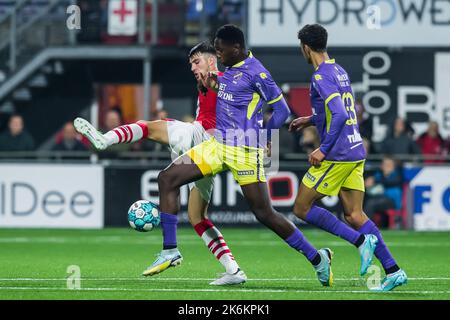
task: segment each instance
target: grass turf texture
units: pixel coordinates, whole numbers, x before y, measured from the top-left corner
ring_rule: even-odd
[[[359,256],[355,247],[344,241],[318,230],[305,230],[305,235],[317,248],[330,247],[335,253],[332,265],[335,280],[333,288],[325,288],[320,285],[311,266],[303,256],[290,248],[274,234],[266,229],[246,229],[222,228],[225,238],[238,262],[249,278],[246,284],[229,287],[214,287],[207,284],[224,270],[216,259],[209,253],[202,241],[191,228],[180,228],[178,241],[184,260],[181,266],[169,269],[158,275],[147,278],[141,276],[142,271],[154,261],[154,255],[161,249],[161,229],[142,234],[130,229],[107,229],[102,230],[36,230],[0,229],[0,299],[127,299],[172,300],[185,299],[200,300],[215,299],[219,300],[282,299],[450,299],[450,233],[420,233],[397,231],[384,231],[384,237],[400,266],[405,269],[410,279],[408,285],[400,287],[389,293],[372,293],[367,290],[366,281],[359,278]],[[67,267],[75,264],[81,269],[81,290],[67,290]],[[380,265],[377,260],[374,265]]]

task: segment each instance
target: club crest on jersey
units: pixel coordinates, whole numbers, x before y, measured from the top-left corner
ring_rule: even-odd
[[[235,75],[233,77],[234,81],[233,79],[233,84],[237,84],[238,81],[242,79],[243,73],[241,72],[239,73],[238,73]]]
[[[267,74],[263,72],[261,73],[260,74],[261,79],[265,80],[266,78],[267,80]]]

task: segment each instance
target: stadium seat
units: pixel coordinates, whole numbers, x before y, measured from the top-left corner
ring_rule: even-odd
[[[388,209],[386,212],[386,213],[388,217],[388,225],[389,229],[400,229],[400,228],[403,224],[403,220],[402,209],[397,210],[395,209]],[[399,222],[401,223],[399,226]]]
[[[382,213],[377,211],[372,218],[375,224],[379,227],[383,227],[383,215],[385,214],[387,217],[387,225],[389,229],[407,229],[408,225],[408,201],[407,203],[408,198],[409,184],[404,182],[403,187],[402,195],[401,208],[399,209],[389,209]]]
[[[407,228],[408,210],[408,204],[407,199],[408,197],[409,185],[408,183],[404,183],[403,185],[401,209],[389,209],[386,213],[388,217],[388,223],[389,229],[405,229]]]

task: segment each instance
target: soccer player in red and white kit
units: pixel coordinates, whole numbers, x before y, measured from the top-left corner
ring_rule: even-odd
[[[199,43],[189,51],[189,62],[198,84],[199,95],[196,121],[189,123],[173,120],[139,121],[135,123],[121,126],[103,134],[97,131],[87,120],[80,118],[73,120],[76,130],[87,137],[96,149],[103,150],[115,144],[136,142],[146,138],[169,146],[172,151],[180,155],[211,137],[210,132],[216,128],[216,105],[217,93],[207,87],[204,82],[209,72],[218,72],[216,50],[208,41]],[[188,207],[189,220],[197,233],[203,240],[209,249],[224,267],[226,271],[219,278],[209,284],[218,285],[239,284],[244,282],[248,279],[235,260],[222,234],[207,217],[207,209],[211,196],[215,176],[208,176],[189,185],[190,191]],[[143,275],[148,276],[159,273],[173,266],[179,265],[183,259],[176,246],[170,243],[164,243],[163,248],[158,257],[159,261],[144,271]],[[161,221],[167,224],[177,224],[177,216],[161,214]]]

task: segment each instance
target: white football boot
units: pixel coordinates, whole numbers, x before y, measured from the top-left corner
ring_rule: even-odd
[[[74,120],[74,126],[77,131],[78,132],[87,138],[91,143],[97,150],[103,150],[107,149],[108,145],[105,137],[91,124],[86,120],[82,118],[79,117]]]
[[[209,284],[218,286],[225,285],[234,285],[238,284],[245,283],[247,279],[247,277],[243,271],[239,269],[238,270],[237,272],[233,274],[229,273],[224,273],[220,274],[219,278],[214,281]]]

